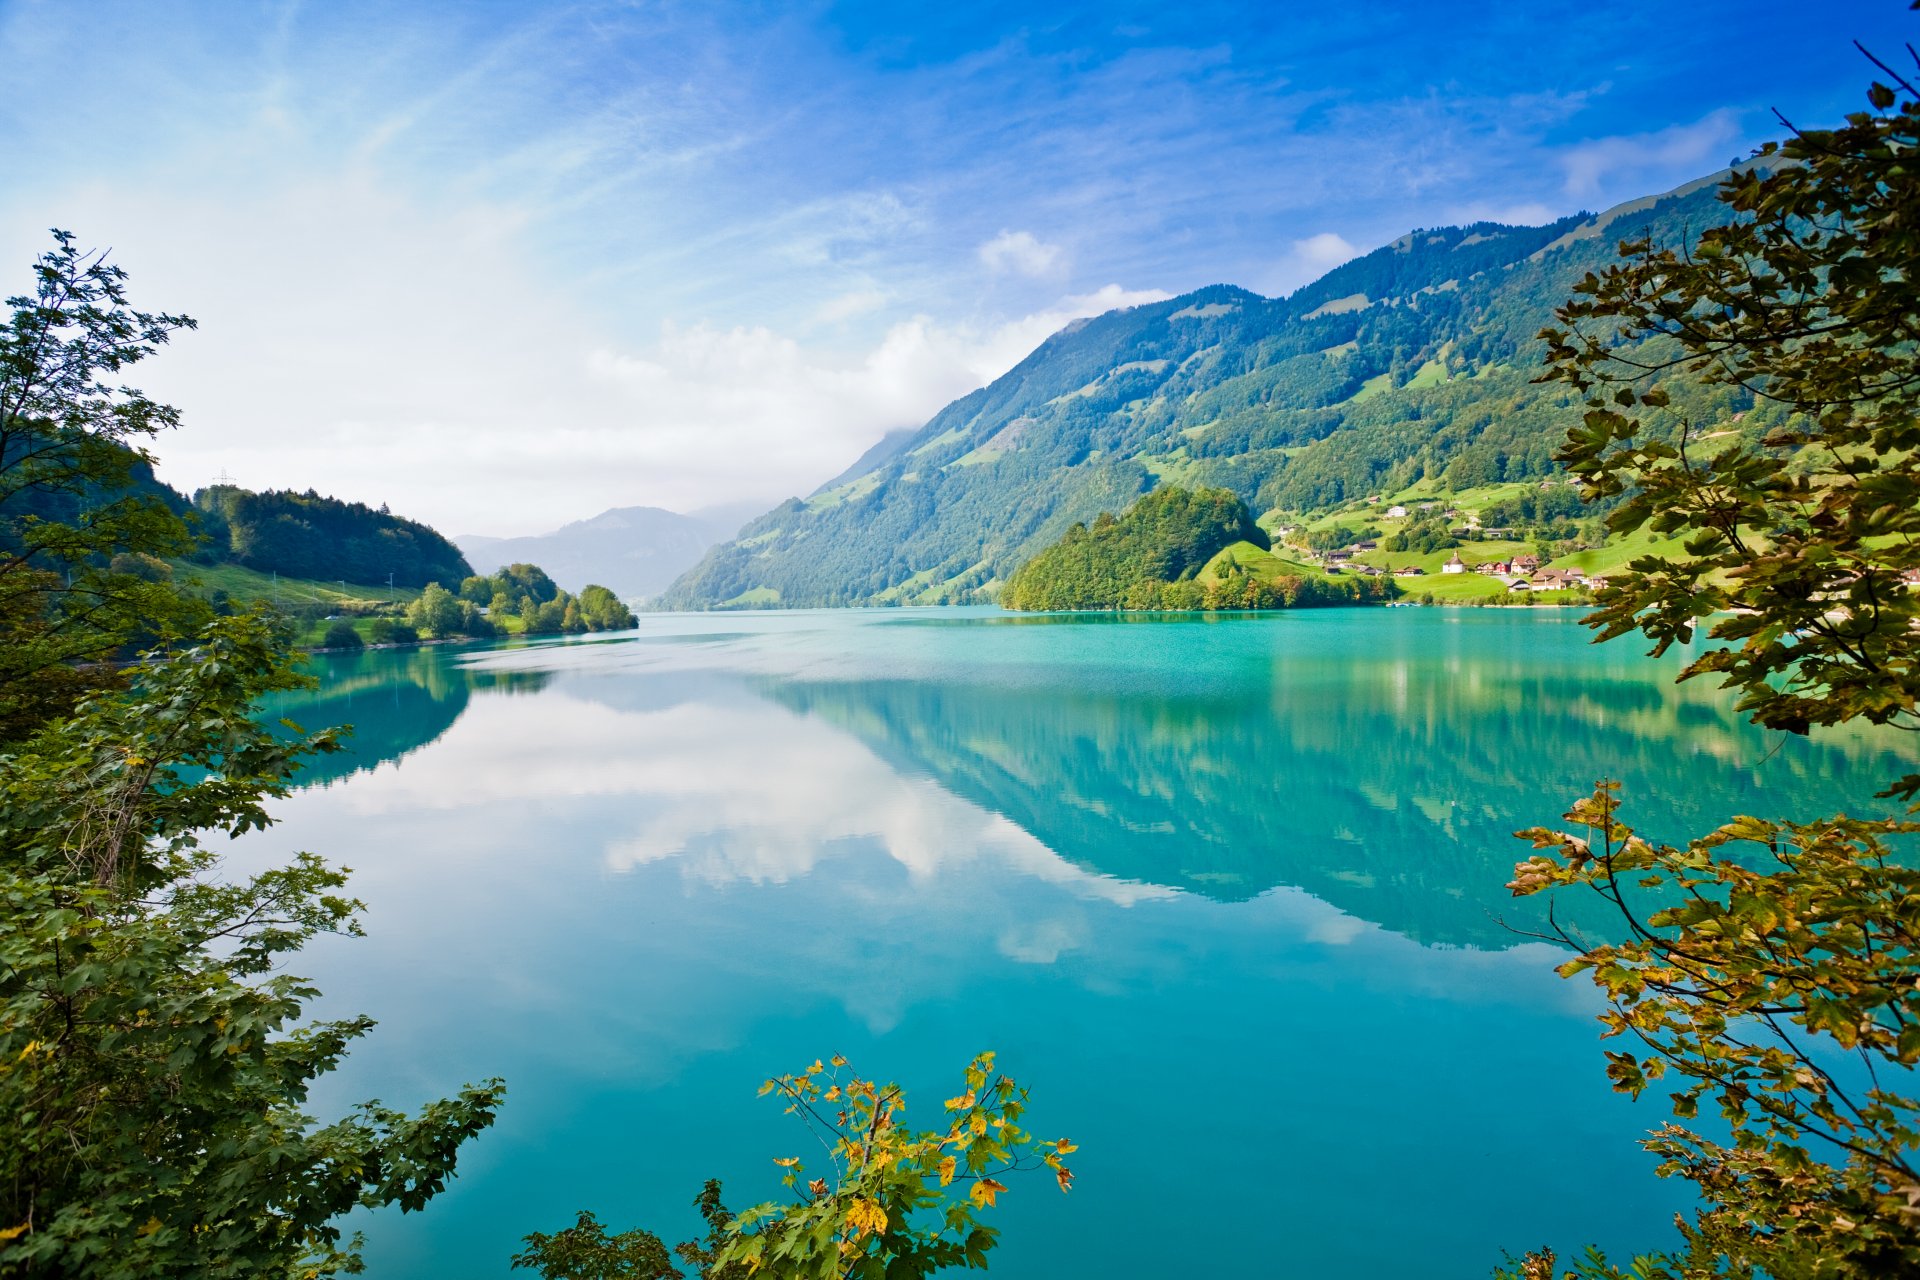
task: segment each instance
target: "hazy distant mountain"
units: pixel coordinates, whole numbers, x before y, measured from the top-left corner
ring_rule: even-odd
[[[711,552],[663,596],[669,607],[942,603],[992,598],[1009,573],[1076,523],[1121,510],[1159,483],[1230,488],[1261,513],[1306,513],[1418,484],[1451,491],[1537,480],[1555,473],[1553,458],[1575,413],[1564,387],[1534,383],[1542,353],[1536,336],[1585,273],[1615,259],[1617,240],[1650,230],[1668,239],[1724,220],[1711,178],[1673,192],[1535,228],[1488,223],[1420,230],[1338,268],[1283,300],[1225,285],[1068,324],[1001,379],[950,404],[916,433],[891,435],[834,482],[763,515]],[[1684,407],[1699,421],[1759,420],[1768,410],[1724,388]]]
[[[625,599],[656,596],[714,545],[731,537],[758,506],[711,507],[690,515],[644,506],[613,509],[542,535],[506,538],[464,534],[453,539],[479,574],[489,574],[512,562],[540,565],[562,588],[576,592],[591,582],[607,587]]]

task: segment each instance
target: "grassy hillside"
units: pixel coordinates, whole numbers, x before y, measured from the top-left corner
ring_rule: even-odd
[[[1348,264],[1284,300],[1223,286],[1070,324],[1002,378],[946,407],[910,439],[808,498],[792,500],[750,524],[674,584],[662,601],[670,607],[924,603],[992,598],[1011,572],[1078,524],[1122,511],[1159,483],[1228,488],[1260,512],[1267,527],[1313,520],[1377,497],[1373,515],[1410,496],[1501,512],[1569,542],[1583,513],[1571,494],[1540,485],[1557,474],[1552,457],[1578,412],[1563,389],[1533,382],[1540,355],[1536,335],[1582,275],[1612,259],[1619,236],[1646,232],[1669,237],[1722,219],[1712,186],[1697,186],[1611,214],[1529,228],[1490,224],[1422,230]],[[1697,422],[1724,422],[1743,435],[1769,427],[1778,413],[1732,389],[1691,390],[1679,407]]]
[[[206,596],[222,591],[233,600],[267,600],[285,609],[318,604],[339,604],[347,606],[406,605],[420,595],[419,589],[336,581],[326,582],[272,575],[235,564],[204,565],[179,560],[174,563],[175,582]]]

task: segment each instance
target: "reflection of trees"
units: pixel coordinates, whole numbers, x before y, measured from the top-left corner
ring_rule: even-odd
[[[955,793],[1008,816],[1065,858],[1099,873],[1173,886],[1221,900],[1242,900],[1279,885],[1297,885],[1343,910],[1425,942],[1503,946],[1514,939],[1495,917],[1525,928],[1541,923],[1536,899],[1513,901],[1502,888],[1520,851],[1510,832],[1553,817],[1602,775],[1622,778],[1641,804],[1662,807],[1648,832],[1698,830],[1747,807],[1758,790],[1791,788],[1798,802],[1836,809],[1893,773],[1887,739],[1777,743],[1741,723],[1712,689],[1677,689],[1636,655],[1585,652],[1560,663],[1468,653],[1460,642],[1435,649],[1431,632],[1418,652],[1306,658],[1275,655],[1261,673],[1238,672],[1223,695],[1156,694],[1150,686],[1089,689],[1072,676],[1044,686],[1014,687],[955,676],[943,680],[769,684],[771,698],[841,725],[899,767],[928,774]]]
[[[301,693],[277,695],[264,701],[262,710],[268,717],[292,719],[307,730],[352,725],[343,752],[311,759],[297,778],[302,785],[325,784],[403,757],[442,736],[462,714],[475,691],[531,692],[543,687],[550,677],[547,672],[476,669],[457,662],[464,651],[441,645],[415,648],[314,655],[311,670],[321,681],[319,689]]]

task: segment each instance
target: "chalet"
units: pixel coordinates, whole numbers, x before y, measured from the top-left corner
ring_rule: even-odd
[[[1409,512],[1408,508],[1402,505],[1394,505],[1386,510],[1385,515],[1390,518],[1401,518],[1407,516]]]
[[[1370,552],[1378,549],[1378,543],[1372,540],[1363,540],[1352,544],[1352,549],[1356,552]]]
[[[1354,552],[1349,549],[1327,551],[1323,559],[1330,566],[1345,563],[1351,560]]]
[[[1549,569],[1541,569],[1533,575],[1536,588],[1546,588],[1569,589],[1586,585],[1586,578],[1580,571],[1567,569]]]
[[[1511,571],[1517,574],[1524,573],[1530,573],[1538,569],[1541,563],[1538,556],[1530,553],[1524,553],[1511,558]]]
[[[1512,567],[1508,562],[1502,561],[1485,562],[1477,567],[1478,572],[1489,575],[1502,577],[1509,576],[1513,571]]]
[[[1394,571],[1394,577],[1407,577],[1424,576],[1424,570],[1416,565],[1408,565]]]
[[[1457,574],[1466,572],[1468,567],[1456,551],[1442,567],[1442,574]]]

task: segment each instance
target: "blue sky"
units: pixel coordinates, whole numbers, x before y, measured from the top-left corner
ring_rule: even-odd
[[[419,515],[452,532],[533,532],[616,505],[775,501],[834,474],[886,428],[913,423],[1005,368],[1070,317],[1222,281],[1278,294],[1413,227],[1485,218],[1532,222],[1665,189],[1715,168],[1779,132],[1770,109],[1816,124],[1861,106],[1866,70],[1850,39],[1891,52],[1920,32],[1904,3],[1191,5],[267,4],[0,2],[0,48],[12,90],[0,104],[0,257],[18,282],[53,224],[115,251],[145,304],[192,312],[203,326],[141,372],[142,383],[182,407],[187,425],[160,446],[164,477],[190,488],[224,467],[252,486],[312,486]]]

